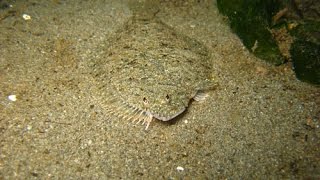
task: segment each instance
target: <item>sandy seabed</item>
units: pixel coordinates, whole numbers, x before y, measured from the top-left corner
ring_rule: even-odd
[[[296,80],[289,64],[275,67],[251,55],[244,47],[236,35],[231,32],[226,19],[218,13],[215,1],[160,1],[161,7],[157,16],[164,22],[179,32],[197,40],[205,45],[210,52],[214,73],[219,84],[215,90],[209,92],[209,97],[203,102],[192,102],[187,112],[177,119],[169,123],[154,121],[146,132],[142,126],[109,117],[105,109],[103,93],[99,88],[99,83],[91,73],[90,61],[102,57],[108,40],[117,29],[121,28],[133,14],[126,1],[99,0],[91,1],[77,1],[42,0],[38,1],[1,1],[0,18],[0,179],[108,179],[223,179],[227,178],[238,179],[260,178],[264,179],[297,178],[320,179],[320,88]]]

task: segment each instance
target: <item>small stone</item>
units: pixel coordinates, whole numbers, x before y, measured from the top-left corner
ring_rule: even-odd
[[[180,172],[184,171],[184,168],[180,166],[179,166],[176,168],[178,172]]]
[[[23,14],[22,16],[24,20],[31,20],[31,16],[27,14]]]
[[[17,100],[16,95],[9,95],[8,98],[9,100],[14,102],[15,101]]]
[[[28,125],[26,129],[29,131],[33,128],[32,127],[31,125]]]
[[[91,145],[92,144],[92,140],[88,140],[88,143],[86,144]]]

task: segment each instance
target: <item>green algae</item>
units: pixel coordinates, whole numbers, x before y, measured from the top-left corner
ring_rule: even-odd
[[[260,0],[255,0],[249,1],[245,0],[241,1],[237,0],[230,0],[226,1],[222,0],[218,0],[217,3],[220,12],[228,17],[230,24],[231,28],[240,38],[247,49],[258,57],[270,63],[275,65],[279,65],[285,62],[285,60],[280,51],[275,39],[273,37],[270,30],[272,22],[272,16],[278,12],[281,6],[274,0],[268,0],[264,1]]]

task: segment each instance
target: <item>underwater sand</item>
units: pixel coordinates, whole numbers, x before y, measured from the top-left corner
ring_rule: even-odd
[[[25,2],[1,1],[1,5],[7,2],[13,7],[1,6],[0,15],[0,179],[80,179],[166,179],[267,178],[320,178],[320,89],[297,80],[289,64],[276,67],[270,65],[250,54],[244,47],[238,37],[231,32],[224,17],[218,14],[215,1],[176,1],[172,3],[163,0],[157,17],[180,33],[184,34],[204,44],[209,50],[213,65],[213,71],[219,84],[217,88],[209,93],[209,97],[204,102],[192,102],[186,113],[171,122],[152,121],[148,130],[143,126],[110,117],[105,109],[103,92],[99,88],[100,82],[92,75],[90,67],[92,60],[103,57],[108,40],[132,15],[128,3],[124,1],[77,1],[42,0]],[[23,13],[31,16],[31,20],[24,20]]]

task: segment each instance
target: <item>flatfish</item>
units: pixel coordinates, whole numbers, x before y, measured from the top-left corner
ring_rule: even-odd
[[[104,57],[96,60],[94,68],[97,77],[102,85],[100,89],[105,92],[106,106],[106,111],[118,118],[130,120],[134,122],[144,124],[148,128],[150,123],[154,118],[163,121],[169,121],[184,112],[189,105],[191,99],[200,100],[204,99],[207,95],[206,91],[212,89],[215,83],[212,77],[210,58],[206,47],[199,42],[184,35],[176,31],[155,16],[145,15],[139,13],[133,15],[127,23],[118,30],[112,38],[108,39],[108,44],[106,48]]]

